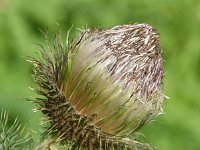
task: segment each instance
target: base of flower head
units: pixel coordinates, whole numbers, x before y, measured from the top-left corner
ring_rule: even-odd
[[[124,138],[106,134],[101,132],[101,130],[96,127],[92,124],[92,122],[95,117],[95,115],[89,116],[83,116],[78,114],[70,105],[63,96],[58,94],[59,95],[54,95],[54,99],[42,100],[34,101],[39,104],[39,109],[45,116],[48,121],[48,129],[46,132],[47,135],[53,137],[54,141],[54,142],[58,142],[69,147],[69,140],[71,145],[72,149],[87,149],[91,150],[96,149],[117,149],[121,150],[126,149],[149,149],[150,147],[149,145],[127,139]]]

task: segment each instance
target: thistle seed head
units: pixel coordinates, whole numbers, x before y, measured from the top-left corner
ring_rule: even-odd
[[[160,109],[159,105],[163,99],[161,84],[163,73],[161,50],[159,45],[158,34],[151,26],[144,24],[139,24],[135,25],[129,25],[119,26],[105,30],[87,30],[82,33],[79,40],[76,40],[72,49],[73,61],[71,75],[68,79],[69,83],[63,87],[66,97],[68,97],[74,108],[82,115],[90,115],[95,114],[97,115],[93,122],[96,125],[103,131],[110,134],[126,135],[134,131],[137,125],[142,121],[148,120],[150,116],[155,115]],[[135,128],[122,129],[124,122],[131,123],[135,122]],[[136,122],[135,118],[138,114],[140,117]],[[70,85],[78,85],[75,87]]]
[[[43,46],[41,51],[43,60],[33,59],[34,71],[34,77],[40,88],[37,92],[46,98],[40,98],[36,101],[39,105],[39,109],[43,112],[50,122],[49,133],[53,133],[57,136],[57,140],[65,141],[70,140],[74,142],[80,148],[85,147],[89,149],[101,148],[106,149],[110,147],[122,149],[127,148],[133,149],[138,148],[142,149],[147,146],[140,143],[126,139],[131,135],[135,133],[137,130],[150,121],[161,112],[161,105],[164,98],[162,90],[163,67],[162,52],[159,43],[159,36],[156,30],[147,24],[136,24],[132,25],[123,25],[104,30],[94,29],[83,30],[73,42],[67,44],[67,51],[62,45],[59,37],[55,38],[53,49],[51,51],[51,46],[47,45],[46,49],[50,49],[50,55],[48,51],[43,51]]]

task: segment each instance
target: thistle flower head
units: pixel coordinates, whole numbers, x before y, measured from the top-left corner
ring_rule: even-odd
[[[35,80],[41,88],[37,92],[46,98],[38,98],[39,109],[43,112],[50,122],[49,133],[53,133],[57,136],[57,140],[63,141],[70,140],[74,142],[79,148],[85,147],[89,149],[100,148],[107,149],[111,147],[122,149],[126,147],[131,149],[136,148],[144,148],[142,144],[127,139],[130,135],[134,133],[144,125],[150,121],[161,112],[161,105],[164,97],[162,91],[163,64],[161,55],[161,51],[159,43],[159,36],[155,29],[146,24],[136,24],[132,25],[124,25],[104,30],[94,29],[83,30],[73,42],[67,44],[67,51],[61,44],[59,38],[55,39],[53,50],[50,50],[51,54],[45,51],[41,51],[43,60],[34,59],[33,64],[35,68]],[[49,45],[46,49],[51,49]]]

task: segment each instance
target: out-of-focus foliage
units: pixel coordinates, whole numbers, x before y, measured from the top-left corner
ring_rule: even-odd
[[[1,110],[0,115],[0,149],[3,150],[15,149],[16,150],[21,150],[23,146],[23,149],[26,150],[30,150],[30,149],[32,146],[32,141],[31,137],[27,134],[26,136],[24,133],[24,128],[19,122],[18,118],[16,118],[10,127],[8,127],[8,123],[9,119],[7,112],[3,110]]]
[[[34,43],[44,43],[44,36],[40,30],[44,31],[48,28],[49,33],[53,33],[61,28],[64,37],[66,37],[66,32],[73,24],[74,28],[97,27],[105,28],[121,24],[134,23],[147,23],[152,25],[160,31],[161,44],[165,61],[165,71],[164,88],[165,92],[171,99],[166,101],[165,114],[144,128],[143,131],[148,141],[162,150],[200,149],[200,132],[199,128],[200,124],[200,68],[200,0],[157,0],[96,0],[43,0],[39,1],[29,0],[1,0],[0,3],[0,107],[8,109],[12,118],[19,116],[24,123],[26,122],[28,127],[38,132],[39,121],[40,115],[31,111],[34,105],[25,101],[25,97],[34,96],[34,94],[27,88],[33,85],[31,74],[31,65],[26,62],[26,56],[35,55]]]

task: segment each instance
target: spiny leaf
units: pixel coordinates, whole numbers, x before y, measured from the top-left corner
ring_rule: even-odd
[[[29,134],[25,134],[25,127],[22,126],[19,122],[18,118],[15,119],[11,126],[9,126],[8,122],[9,118],[8,113],[4,110],[2,108],[0,116],[0,149],[5,150],[22,150],[20,149],[26,150],[30,150],[32,146],[33,142],[31,137]]]

